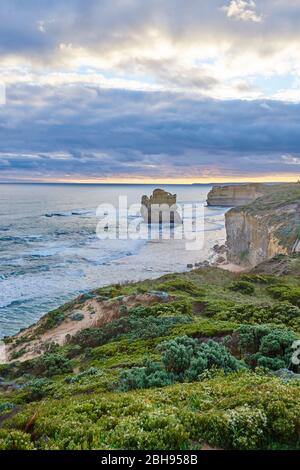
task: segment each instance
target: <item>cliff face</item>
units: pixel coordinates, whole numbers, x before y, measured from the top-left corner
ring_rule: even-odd
[[[287,254],[298,251],[300,235],[300,184],[288,184],[270,187],[266,194],[251,204],[243,207],[238,207],[229,211],[226,215],[227,246],[228,250],[227,257],[229,261],[239,264],[246,264],[253,266],[273,257],[278,254]]]
[[[263,217],[251,215],[244,211],[240,211],[230,210],[226,216],[227,248],[228,248],[227,257],[228,260],[237,264],[249,264],[255,266],[264,261],[278,254],[288,254],[288,249],[282,246],[279,241],[272,232],[272,228],[267,226]]]
[[[209,192],[207,202],[208,206],[217,206],[234,207],[248,204],[254,201],[259,197],[263,195],[264,189],[267,185],[253,183],[253,184],[236,185],[222,186],[216,186]]]

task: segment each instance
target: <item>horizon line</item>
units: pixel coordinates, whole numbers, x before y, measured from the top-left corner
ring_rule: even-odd
[[[55,180],[26,180],[22,179],[10,180],[0,180],[0,185],[9,184],[35,184],[40,185],[45,184],[62,185],[191,185],[201,185],[224,184],[271,183],[298,183],[300,178],[294,176],[285,178],[275,175],[273,177],[249,178],[234,178],[230,179],[226,178],[201,179],[201,180],[186,178],[176,179],[178,178],[161,180],[157,179],[143,179],[131,181],[127,179],[115,180],[86,180],[82,179],[66,180],[59,179]]]

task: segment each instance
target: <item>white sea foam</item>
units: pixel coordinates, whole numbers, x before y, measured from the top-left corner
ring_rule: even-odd
[[[127,191],[130,203],[138,202],[142,194],[151,193],[153,188],[145,187],[80,187],[59,187],[43,186],[37,187],[11,185],[0,187],[0,192],[6,191],[5,197],[0,200],[0,212],[4,212],[1,208],[1,200],[11,201],[9,215],[1,217],[1,227],[10,229],[0,234],[0,337],[8,334],[12,334],[36,320],[44,313],[79,294],[100,286],[118,282],[133,281],[156,277],[169,272],[185,270],[188,263],[203,261],[211,256],[213,244],[224,241],[225,236],[224,223],[224,210],[220,208],[207,208],[205,212],[205,243],[202,250],[194,252],[185,251],[185,240],[99,240],[96,236],[96,225],[98,221],[93,208],[102,202],[116,203],[120,192]],[[169,188],[174,193],[180,193],[180,201],[185,202],[205,201],[209,187],[181,187]],[[50,217],[40,216],[48,213]]]

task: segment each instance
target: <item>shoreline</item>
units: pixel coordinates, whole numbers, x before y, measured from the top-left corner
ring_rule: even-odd
[[[61,346],[64,344],[67,335],[72,335],[81,330],[98,326],[99,321],[107,311],[111,310],[113,313],[114,307],[105,305],[102,301],[100,305],[92,298],[95,290],[90,290],[85,294],[87,298],[91,295],[91,299],[86,301],[82,308],[79,302],[80,297],[74,297],[69,303],[74,305],[74,310],[81,308],[80,312],[84,318],[80,323],[76,322],[71,322],[69,318],[61,325],[52,328],[44,333],[37,341],[30,340],[39,351],[39,353],[30,351],[17,359],[12,359],[8,358],[9,350],[9,346],[5,344],[1,340],[0,347],[0,365],[12,363],[17,361],[24,362],[32,359],[42,354],[41,345],[54,342]],[[20,338],[29,333],[34,333],[42,324],[51,311],[49,310],[36,321],[23,330],[13,335],[8,336],[8,338]],[[217,270],[220,269],[234,273],[241,273],[246,271],[246,268],[230,263],[222,265],[210,265],[196,268],[202,270],[213,269]],[[163,273],[160,275],[146,278],[142,280],[132,281],[131,282],[155,281],[165,274],[180,274],[194,271],[194,269],[187,269],[183,271]],[[114,284],[113,283],[105,285],[98,288],[106,287],[108,288]],[[96,315],[90,313],[90,308],[94,308]],[[63,306],[62,304],[58,309]]]
[[[48,291],[43,280],[37,280],[35,295],[23,309],[22,314],[17,313],[15,325],[11,325],[9,321],[10,315],[10,307],[2,311],[3,320],[1,327],[3,336],[11,336],[18,333],[21,328],[26,328],[31,324],[36,322],[50,310],[55,309],[80,295],[102,287],[118,283],[135,282],[157,278],[166,274],[185,272],[188,264],[193,264],[206,261],[213,262],[213,246],[217,243],[223,244],[225,236],[225,228],[214,231],[205,231],[205,245],[196,251],[186,251],[185,246],[185,240],[155,240],[147,241],[137,252],[114,259],[100,266],[92,266],[91,271],[83,272],[83,277],[80,281],[84,288],[77,287],[73,277],[69,280],[69,274],[67,270],[60,272],[58,278],[53,274],[49,273],[52,280]],[[72,287],[69,292],[62,296],[56,294],[54,284],[59,285],[64,282]],[[44,293],[43,297],[43,306],[40,300],[40,287]]]

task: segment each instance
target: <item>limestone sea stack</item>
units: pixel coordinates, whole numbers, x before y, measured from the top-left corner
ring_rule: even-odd
[[[155,189],[150,197],[146,195],[143,196],[141,202],[142,205],[141,210],[141,214],[145,222],[149,224],[182,224],[182,219],[178,211],[177,200],[177,196],[175,193],[174,195],[161,189]]]
[[[250,184],[233,185],[223,186],[214,186],[208,195],[207,202],[208,206],[216,206],[235,207],[239,206],[246,205],[254,201],[259,197],[263,195],[264,189],[266,185],[258,183],[252,183]]]

